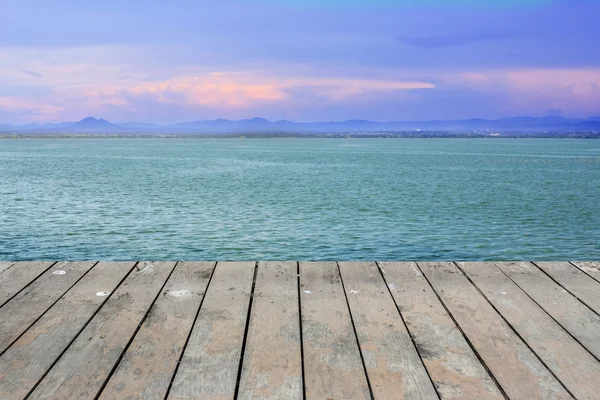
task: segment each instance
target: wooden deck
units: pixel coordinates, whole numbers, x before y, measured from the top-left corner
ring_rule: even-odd
[[[554,262],[432,262],[299,262],[0,262],[0,399],[327,399],[600,399],[600,263]]]

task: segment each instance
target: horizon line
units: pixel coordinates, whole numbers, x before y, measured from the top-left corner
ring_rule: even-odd
[[[218,121],[231,122],[238,122],[258,120],[270,123],[274,123],[287,122],[297,124],[332,123],[357,122],[386,123],[411,122],[411,123],[426,122],[450,122],[480,120],[485,121],[499,121],[509,119],[525,118],[538,119],[543,119],[552,118],[570,120],[580,120],[584,121],[589,120],[600,119],[600,116],[576,117],[561,115],[545,115],[541,116],[523,115],[515,115],[497,118],[472,117],[466,118],[442,119],[416,119],[376,120],[357,118],[352,118],[340,120],[324,120],[302,121],[296,121],[284,119],[272,120],[257,116],[249,118],[229,119],[219,117],[212,119],[196,119],[192,120],[168,123],[161,123],[149,122],[141,120],[128,120],[117,122],[111,121],[102,117],[88,116],[79,120],[69,121],[50,121],[46,122],[6,123],[0,122],[0,126],[4,125],[8,125],[17,127],[31,125],[36,125],[38,126],[68,123],[75,124],[92,119],[97,122],[104,121],[114,125],[139,123],[160,126],[170,126],[180,124],[203,122],[214,122]]]

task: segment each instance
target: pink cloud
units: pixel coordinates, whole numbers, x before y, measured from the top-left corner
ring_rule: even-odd
[[[518,112],[524,109],[543,111],[553,108],[559,109],[570,114],[592,114],[600,112],[600,69],[520,69],[518,70],[501,70],[486,72],[474,72],[462,73],[446,76],[445,82],[452,85],[467,86],[490,95],[505,93],[503,107],[506,112]]]
[[[100,66],[95,69],[88,65],[77,64],[53,66],[43,69],[44,77],[56,85],[49,95],[33,99],[18,99],[12,102],[6,100],[0,103],[0,109],[8,109],[10,103],[13,110],[26,110],[38,112],[41,118],[52,116],[65,119],[72,119],[91,114],[100,114],[116,107],[127,110],[135,110],[138,99],[149,98],[156,103],[192,109],[196,108],[217,110],[220,114],[229,114],[234,110],[241,110],[262,105],[272,105],[290,100],[290,89],[309,87],[319,96],[334,102],[356,99],[367,93],[401,90],[430,89],[435,87],[432,83],[408,80],[343,78],[329,78],[305,76],[284,77],[263,72],[215,72],[178,76],[161,80],[145,80],[138,75],[125,79],[115,79],[117,68]]]
[[[32,114],[32,118],[36,120],[43,121],[50,119],[65,110],[62,107],[50,104],[48,104],[42,100],[18,97],[14,96],[0,96],[0,110],[5,111],[19,113],[25,113]]]
[[[315,87],[319,94],[332,100],[341,99],[359,95],[365,92],[397,90],[430,89],[436,86],[426,82],[383,80],[345,79],[337,79],[314,77],[290,77],[266,76],[260,73],[244,72],[213,72],[199,76],[188,76],[178,77],[162,81],[141,82],[129,87],[116,87],[109,89],[105,87],[86,93],[92,95],[121,93],[128,96],[154,95],[158,101],[170,103],[174,101],[172,94],[179,94],[178,100],[183,98],[186,106],[201,106],[246,107],[252,103],[261,102],[275,102],[288,98],[287,90],[299,87]]]
[[[150,118],[160,109],[166,115],[182,110],[180,115],[239,118],[261,115],[267,110],[277,110],[278,117],[311,119],[319,108],[330,107],[342,118],[362,118],[355,112],[371,107],[382,108],[381,98],[393,99],[385,112],[375,112],[369,115],[385,115],[395,119],[397,110],[418,100],[422,101],[423,115],[444,115],[442,108],[448,105],[456,110],[457,104],[448,104],[462,95],[467,99],[478,98],[490,100],[478,110],[489,115],[516,115],[542,113],[549,109],[560,109],[568,115],[591,115],[600,113],[600,69],[488,69],[449,72],[439,69],[389,69],[315,68],[308,66],[274,64],[265,69],[247,70],[220,70],[218,66],[181,65],[176,67],[162,66],[149,62],[149,53],[139,49],[122,46],[54,49],[22,49],[0,48],[0,88],[14,87],[9,97],[0,95],[0,110],[19,116],[25,123],[33,114],[36,120],[73,120],[90,115],[117,115],[121,118]],[[39,80],[25,74],[20,69],[34,71],[40,75]],[[455,112],[451,115],[473,113],[469,109],[467,113]]]

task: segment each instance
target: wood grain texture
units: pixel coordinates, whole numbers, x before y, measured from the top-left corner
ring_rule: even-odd
[[[133,399],[160,400],[164,399],[179,360],[180,356],[202,300],[214,267],[215,262],[183,262],[178,264],[159,297],[153,305],[147,317],[101,395],[102,400],[110,399],[129,400]]]
[[[518,336],[512,330],[461,272],[450,262],[430,263],[419,263],[418,264],[463,330],[467,334],[478,353],[490,369],[510,398],[531,400],[570,399],[571,397]]]
[[[6,262],[2,261],[1,263],[0,261],[0,274],[4,273],[7,270],[15,263],[11,262]]]
[[[4,304],[4,303],[43,273],[55,263],[52,262],[17,262],[0,275],[0,305]]]
[[[600,262],[574,262],[574,263],[578,268],[586,273],[598,281],[600,281]]]
[[[37,279],[21,291],[0,309],[0,318],[2,322],[0,330],[0,351],[3,351],[26,330],[38,318],[89,270],[94,266],[96,262],[62,262],[55,265],[44,273]]]
[[[258,266],[254,295],[247,337],[238,397],[240,399],[257,399],[266,400],[289,399],[302,399],[303,392],[298,291],[297,262],[260,262]]]
[[[548,367],[576,398],[587,399],[593,399],[600,391],[600,365],[593,356],[572,337],[499,269],[491,263],[474,262],[470,263],[459,263],[460,267],[471,279],[503,316],[544,362]]]
[[[600,317],[564,289],[531,263],[525,262],[504,262],[495,264],[504,272],[547,312],[578,340],[585,347],[598,358],[600,358]]]
[[[370,399],[371,397],[358,346],[336,262],[300,262],[300,290],[304,356],[306,399]]]
[[[400,309],[418,350],[439,394],[442,399],[481,400],[499,400],[504,398],[500,391],[444,308],[414,262],[385,262],[379,263],[391,293]]]
[[[112,292],[121,281],[131,270],[135,266],[133,262],[126,263],[100,262],[88,273],[16,341],[0,358],[0,399],[11,400],[23,399],[58,358],[103,303],[107,300],[106,296],[97,294],[103,292]]]
[[[339,266],[347,297],[365,364],[375,399],[438,399],[438,396],[400,315],[375,262],[340,262]]]
[[[574,266],[567,262],[536,262],[535,264],[559,283],[559,284],[572,293],[596,312],[600,315],[600,283],[595,280]]]
[[[9,300],[0,308],[0,337],[8,337],[9,346],[0,355],[0,399],[7,399],[221,399],[397,399],[401,398],[482,399],[596,399],[600,390],[600,314],[593,310],[600,285],[596,278],[599,262],[555,263],[456,263],[371,262],[311,263],[260,262],[210,263],[122,263],[104,262],[18,263],[0,273]],[[14,272],[31,265],[36,271]]]
[[[34,390],[28,399],[94,399],[112,370],[132,336],[156,297],[174,267],[175,262],[143,262],[138,264],[134,270],[117,289]]]
[[[255,262],[218,262],[201,309],[193,329],[169,394],[169,399],[233,399],[235,391],[238,369],[242,353],[243,342],[255,268]]]

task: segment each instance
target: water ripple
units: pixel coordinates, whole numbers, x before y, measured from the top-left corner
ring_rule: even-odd
[[[441,259],[480,260],[565,259],[600,260],[600,215],[597,204],[600,197],[600,141],[584,140],[359,139],[344,140],[302,139],[133,140],[0,140],[0,260],[63,259],[152,260],[243,260],[266,259],[295,260],[437,260]]]

